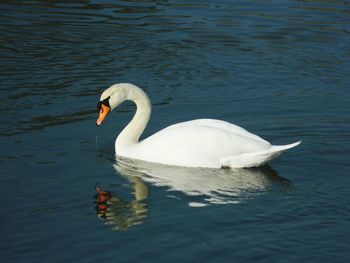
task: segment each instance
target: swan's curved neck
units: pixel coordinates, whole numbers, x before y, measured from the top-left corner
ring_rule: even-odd
[[[147,95],[139,88],[133,85],[129,85],[131,86],[126,86],[126,91],[124,92],[125,96],[122,100],[129,100],[135,103],[137,108],[132,120],[129,123],[118,136],[115,143],[115,147],[121,151],[129,147],[138,143],[139,139],[147,124],[149,120],[151,112],[151,104],[149,99]]]

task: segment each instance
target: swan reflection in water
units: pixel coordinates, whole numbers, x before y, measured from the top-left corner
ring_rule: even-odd
[[[160,187],[166,187],[168,192],[172,192],[171,196],[175,196],[181,200],[181,193],[194,198],[187,204],[192,207],[200,207],[209,205],[232,204],[237,204],[265,192],[290,192],[293,188],[292,184],[286,179],[279,176],[276,171],[269,166],[265,166],[257,168],[243,169],[210,169],[196,168],[176,167],[121,158],[117,158],[117,162],[114,165],[116,172],[127,179],[132,184],[134,200],[130,201],[123,201],[113,193],[108,201],[108,207],[106,207],[99,212],[100,218],[104,218],[108,224],[114,225],[114,229],[119,230],[125,230],[134,225],[142,223],[148,213],[148,209],[146,203],[149,193],[148,184]]]
[[[199,203],[190,201],[189,206],[203,206],[213,204],[229,204],[242,202],[246,198],[252,197],[262,192],[267,192],[280,191],[284,192],[292,190],[292,185],[288,180],[279,176],[276,171],[267,165],[258,168],[240,169],[213,169],[178,167],[133,160],[118,157],[114,166],[118,173],[128,178],[133,178],[137,177],[146,182],[156,186],[166,187],[168,191],[181,192],[189,196],[196,196],[203,200]]]
[[[96,192],[95,199],[95,209],[97,214],[100,219],[104,220],[106,224],[111,225],[113,230],[127,230],[129,227],[143,223],[144,218],[147,217],[148,211],[147,205],[145,201],[148,197],[148,192],[149,190],[146,184],[137,177],[127,177],[130,182],[132,183],[134,191],[133,194],[133,200],[124,200],[118,197],[116,194],[109,191],[105,191],[98,183],[95,187]]]

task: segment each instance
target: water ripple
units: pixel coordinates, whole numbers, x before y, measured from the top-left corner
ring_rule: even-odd
[[[137,0],[127,1],[88,0],[74,1],[51,0],[17,1],[3,0],[0,4],[0,87],[0,133],[1,193],[4,206],[0,218],[3,241],[0,245],[1,256],[14,262],[81,261],[83,256],[92,260],[143,262],[231,261],[234,257],[238,262],[277,261],[282,258],[287,262],[299,261],[302,255],[307,262],[342,262],[348,256],[349,202],[349,92],[350,60],[349,1],[338,0],[234,1]],[[302,145],[272,164],[284,178],[264,170],[237,173],[219,172],[219,178],[212,172],[160,169],[153,171],[129,171],[129,177],[113,169],[114,155],[113,142],[117,134],[132,117],[134,105],[125,103],[99,130],[95,129],[96,104],[101,91],[116,82],[132,82],[143,88],[149,95],[153,104],[153,112],[146,136],[173,123],[204,117],[222,119],[239,125],[275,143],[282,143],[302,138]],[[112,195],[108,208],[96,201],[94,186],[97,181]],[[135,194],[141,189],[150,189],[150,194],[142,201],[135,200]],[[108,230],[115,228],[129,230],[116,234]]]

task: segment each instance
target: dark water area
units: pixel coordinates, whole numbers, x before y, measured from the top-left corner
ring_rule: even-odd
[[[0,196],[2,203],[0,213],[0,257],[7,262],[295,262],[350,262],[350,193],[350,2],[333,0],[245,1],[83,1],[1,1],[0,6]],[[114,139],[134,114],[134,105],[128,102],[111,114],[101,128],[94,125],[97,115],[96,104],[102,91],[113,83],[130,82],[144,88],[152,102],[153,112],[144,137],[174,123],[203,117],[220,119],[237,124],[275,144],[288,144],[302,139],[302,144],[273,161],[267,167],[235,171],[148,167],[141,170],[131,169],[129,165],[116,164],[114,156]],[[106,192],[95,193],[96,183]]]

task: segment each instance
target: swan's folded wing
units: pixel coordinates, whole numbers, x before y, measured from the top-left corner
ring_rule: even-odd
[[[243,128],[239,126],[225,121],[214,119],[195,119],[197,120],[187,121],[172,125],[164,129],[164,130],[181,128],[195,126],[214,128],[222,130],[231,133],[237,134],[242,136],[245,137],[251,138],[251,139],[270,144],[269,142],[256,135],[249,132]]]
[[[267,142],[263,140],[257,140],[254,138],[236,132],[232,132],[216,127],[189,123],[186,125],[175,125],[171,128],[167,128],[162,130],[140,142],[133,154],[134,159],[146,160],[149,161],[174,165],[198,167],[211,167],[220,168],[222,164],[218,163],[220,159],[227,156],[237,156],[247,152],[260,152],[268,149],[272,146]]]

